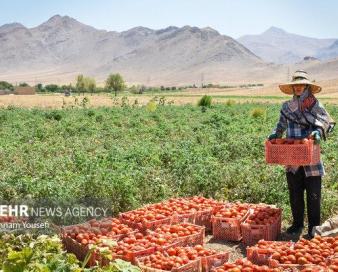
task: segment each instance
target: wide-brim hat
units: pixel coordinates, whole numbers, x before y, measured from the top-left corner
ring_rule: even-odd
[[[301,84],[305,84],[309,86],[310,90],[313,94],[315,93],[319,93],[322,89],[320,86],[315,84],[314,82],[310,81],[308,74],[304,71],[303,70],[299,70],[295,72],[290,83],[280,84],[279,87],[281,91],[287,94],[292,95],[294,94],[293,87],[295,85]]]

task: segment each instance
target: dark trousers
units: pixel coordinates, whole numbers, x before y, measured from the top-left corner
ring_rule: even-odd
[[[304,226],[304,191],[306,191],[307,208],[308,222],[308,231],[311,232],[313,227],[320,225],[320,215],[321,193],[321,176],[314,176],[306,177],[305,174],[304,169],[302,166],[297,169],[297,171],[294,175],[292,172],[287,172],[287,179],[289,192],[290,202],[292,212],[293,220],[293,225],[298,226]]]

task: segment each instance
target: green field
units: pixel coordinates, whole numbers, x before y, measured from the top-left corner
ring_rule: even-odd
[[[114,213],[132,209],[147,203],[159,201],[172,196],[202,195],[231,201],[264,202],[278,205],[285,210],[284,215],[286,220],[290,219],[286,180],[283,167],[266,165],[264,159],[264,142],[278,119],[280,105],[247,104],[235,105],[216,105],[203,112],[198,106],[159,106],[153,112],[146,108],[119,107],[90,109],[65,109],[61,110],[23,109],[12,107],[0,110],[0,188],[0,198],[5,200],[22,199],[28,195],[35,199],[42,198],[74,199],[91,196],[114,199]],[[323,220],[337,211],[338,196],[337,184],[338,176],[337,153],[338,147],[336,131],[328,141],[322,144],[322,153],[327,173],[323,183]],[[338,120],[338,107],[331,106],[327,107],[334,119]]]

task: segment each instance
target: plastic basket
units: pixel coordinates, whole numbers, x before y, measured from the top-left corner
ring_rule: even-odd
[[[267,241],[267,248],[260,248],[256,246],[246,248],[246,255],[248,260],[255,264],[260,265],[268,265],[270,256],[274,253],[274,249],[269,248],[269,245],[284,245],[291,248],[293,246],[293,242],[275,241]]]
[[[257,225],[249,224],[245,221],[241,224],[241,228],[243,243],[248,246],[254,245],[260,240],[272,241],[277,239],[278,235],[280,234],[281,220],[281,215],[282,211],[280,208],[278,216],[274,222],[270,224],[262,225]]]
[[[268,139],[265,143],[265,151],[266,163],[272,164],[289,165],[298,165],[296,166],[305,165],[311,165],[320,162],[320,146],[315,144],[313,140],[309,139],[307,144],[272,144]]]
[[[129,235],[137,232],[137,229],[126,234],[120,234],[112,236],[108,236],[107,235],[109,235],[109,232],[108,232],[106,236],[107,236],[107,239],[114,240],[118,241]],[[60,230],[61,231],[61,235],[64,236],[66,231],[75,227],[80,226],[89,226],[89,230],[91,228],[89,224],[88,223],[84,223],[84,224],[71,225],[62,227]]]
[[[324,267],[314,264],[306,264],[302,265],[298,264],[281,264],[277,261],[275,260],[269,259],[269,267],[272,268],[281,268],[283,271],[296,272],[302,271],[304,269],[308,269],[312,272],[322,272],[327,271]]]
[[[113,260],[118,259],[120,259],[131,262],[132,264],[136,264],[136,262],[137,258],[141,258],[152,254],[156,251],[156,247],[151,247],[146,249],[138,251],[126,251],[125,254],[122,255],[112,254],[112,258]]]
[[[134,222],[127,219],[126,216],[127,215],[132,212],[125,212],[127,213],[122,213],[118,216],[122,223],[123,223],[134,229],[137,229],[143,232],[144,232],[147,230],[154,230],[158,227],[162,225],[169,224],[172,222],[172,217],[165,218],[163,219],[145,222]]]
[[[210,256],[204,257],[201,258],[201,260],[202,272],[210,272],[213,267],[217,267],[222,265],[228,261],[229,259],[229,253],[227,252],[221,252],[223,253],[218,253]]]
[[[250,246],[256,244],[259,240],[263,239],[266,240],[270,240],[269,237],[270,229],[273,227],[270,225],[254,225],[246,223],[242,223],[241,225],[242,239],[243,243],[248,246]]]
[[[185,246],[189,246],[202,245],[204,244],[205,234],[205,227],[201,227],[201,228],[198,233],[194,234],[184,237],[183,241],[183,245]]]
[[[249,210],[244,217],[243,215],[242,219],[231,218],[227,218],[212,216],[212,229],[213,237],[217,239],[231,241],[240,241],[242,238],[241,227],[241,223],[246,219],[249,214]]]
[[[174,239],[175,243],[178,243],[177,246],[189,246],[202,245],[204,244],[205,232],[205,227],[203,226],[198,226],[193,224],[187,223],[187,225],[191,225],[197,228],[198,230],[198,232],[197,233],[186,236],[184,236],[178,237]],[[145,233],[148,235],[152,235],[153,232],[156,232],[156,230],[154,231],[149,230]]]
[[[156,246],[156,251],[164,252],[169,249],[171,248],[178,247],[183,247],[184,245],[184,240],[180,240],[182,241],[177,241],[171,244],[164,246]]]
[[[192,212],[184,214],[179,214],[175,213],[172,217],[172,221],[171,222],[172,224],[183,223],[190,223],[195,224],[196,212]]]
[[[213,212],[213,208],[209,208],[211,209],[200,211],[199,210],[196,214],[195,223],[196,225],[205,226],[207,232],[212,230],[212,226],[211,217]]]
[[[198,260],[194,260],[178,268],[174,268],[170,271],[173,272],[200,272],[201,270],[201,261],[199,258]],[[169,270],[163,270],[150,267],[146,266],[142,263],[142,259],[144,258],[138,258],[136,261],[136,265],[140,267],[142,271],[143,272],[166,272]]]
[[[65,248],[67,252],[73,253],[80,261],[84,261],[89,251],[89,247],[83,245],[79,243],[75,240],[69,237],[63,237],[62,240],[64,247]],[[87,267],[93,266],[100,262],[100,257],[98,253],[94,252],[93,252],[88,262],[87,263]]]

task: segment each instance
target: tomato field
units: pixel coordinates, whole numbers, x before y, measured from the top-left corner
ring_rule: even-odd
[[[28,197],[35,199],[43,198],[76,199],[83,197],[93,197],[114,199],[113,214],[133,209],[147,203],[157,202],[175,196],[202,195],[215,198],[233,201],[238,200],[254,203],[261,202],[275,204],[283,209],[284,220],[290,220],[286,180],[283,167],[266,165],[264,157],[264,141],[278,120],[280,105],[262,104],[214,105],[206,110],[195,106],[158,105],[156,109],[129,106],[91,109],[84,108],[55,110],[39,109],[4,108],[0,110],[1,131],[0,136],[0,199],[5,200],[22,199]],[[326,142],[322,143],[322,155],[326,171],[323,183],[322,206],[323,220],[337,211],[338,196],[337,191],[338,170],[337,163],[337,131]],[[336,121],[338,118],[338,107],[328,105],[327,109]]]

